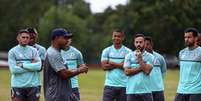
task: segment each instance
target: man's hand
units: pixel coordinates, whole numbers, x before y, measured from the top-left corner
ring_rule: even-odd
[[[23,67],[23,63],[18,63],[15,65],[22,68]]]
[[[126,68],[124,71],[124,72],[128,77],[131,73],[131,69],[130,68]]]
[[[38,61],[32,60],[32,63],[36,63]]]
[[[88,71],[88,67],[84,64],[83,64],[79,66],[78,71],[81,73],[87,73]]]
[[[142,61],[143,60],[142,56],[142,52],[140,50],[136,50],[136,54],[135,54],[137,58],[138,63]]]

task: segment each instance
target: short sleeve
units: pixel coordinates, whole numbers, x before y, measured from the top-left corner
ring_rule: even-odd
[[[52,68],[57,72],[63,69],[65,69],[65,67],[63,59],[60,53],[58,51],[57,53],[51,54],[47,54],[48,57],[47,57]]]
[[[40,56],[41,60],[43,60],[44,62],[45,58],[46,50],[43,46],[41,49]]]
[[[82,53],[78,51],[77,58],[78,56],[78,65],[84,64],[84,62],[83,58]]]
[[[152,55],[150,55],[148,60],[146,64],[148,64],[152,66],[153,67],[155,59],[156,58]]]
[[[128,53],[125,57],[125,59],[123,67],[126,68],[131,67],[130,56]]]
[[[101,61],[109,60],[109,48],[107,48],[103,50],[101,56]]]

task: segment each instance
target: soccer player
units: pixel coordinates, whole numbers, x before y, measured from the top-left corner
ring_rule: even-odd
[[[155,56],[154,65],[153,63],[153,68],[150,74],[152,84],[151,89],[152,91],[153,101],[165,101],[164,92],[164,84],[163,79],[165,75],[167,67],[166,68],[166,63],[164,57],[158,53],[153,50],[153,42],[151,37],[147,36],[146,38],[145,36],[145,50]]]
[[[144,47],[145,43],[145,39],[143,34],[136,34],[134,38],[134,45],[136,48],[136,50],[126,55],[124,65],[125,70],[125,74],[128,76],[126,92],[127,96],[127,101],[153,101],[152,94],[150,87],[151,82],[150,79],[150,75],[149,75],[151,71],[153,66],[154,56],[146,51],[145,51]]]
[[[86,66],[84,62],[83,57],[80,51],[75,48],[76,47],[70,46],[70,45],[72,41],[72,35],[73,34],[69,35],[67,47],[66,45],[66,49],[62,50],[61,49],[61,54],[64,60],[64,64],[66,65],[67,69],[71,70],[79,68],[83,66]],[[75,76],[71,78],[72,94],[75,95],[78,100],[80,100],[80,94],[79,89],[78,78],[79,77]]]
[[[47,52],[44,64],[44,95],[45,101],[71,101],[70,98],[72,91],[71,85],[70,78],[81,73],[85,73],[88,71],[88,67],[84,66],[80,66],[82,67],[76,69],[70,70],[67,69],[64,63],[64,61],[61,55],[61,50],[66,48],[66,45],[67,47],[69,41],[69,37],[71,37],[71,34],[67,32],[64,28],[57,28],[51,31],[51,41],[52,39],[51,45],[47,50]]]
[[[36,49],[28,45],[30,38],[29,32],[27,30],[21,29],[17,34],[17,40],[19,44],[8,51],[8,61],[9,67],[11,74],[11,95],[12,101],[39,101],[40,93],[40,86],[41,86],[40,82],[39,71],[41,68],[41,60]]]
[[[124,63],[125,55],[132,51],[131,50],[123,45],[122,42],[124,39],[124,33],[120,31],[113,31],[112,35],[113,45],[110,46],[104,49],[102,53],[101,60],[102,69],[106,71],[106,75],[105,84],[103,95],[103,101],[126,101],[126,88],[127,78],[125,74],[124,73],[123,65]]]
[[[186,47],[187,48],[185,48],[179,52],[180,68],[180,77],[176,95],[174,101],[201,101],[201,47],[197,45],[198,32],[197,29],[193,28],[187,28],[184,32],[184,39]]]
[[[37,45],[38,34],[37,30],[34,28],[27,28],[28,33],[29,31],[30,37],[29,45],[32,46],[38,50],[38,53],[42,61],[42,63],[43,63],[45,59],[45,55],[46,49],[42,46],[38,44]]]

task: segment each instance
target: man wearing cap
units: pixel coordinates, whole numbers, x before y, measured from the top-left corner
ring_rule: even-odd
[[[72,46],[70,46],[72,38],[72,34],[71,37],[69,34],[69,38],[68,41],[69,41],[66,47],[67,48],[63,50],[62,49],[61,54],[64,60],[65,66],[66,64],[67,69],[71,70],[83,67],[84,66],[86,66],[84,62],[83,57],[80,51],[74,47]],[[79,89],[78,78],[79,77],[75,76],[71,78],[72,93],[71,95],[75,97],[78,100],[80,100],[80,94]]]
[[[68,44],[69,37],[71,37],[71,34],[66,31],[65,29],[61,28],[57,28],[51,31],[51,41],[52,39],[51,45],[47,50],[47,52],[44,64],[44,93],[45,101],[71,101],[70,98],[72,91],[71,85],[70,78],[81,73],[84,73],[88,71],[88,68],[85,66],[76,69],[70,70],[68,70],[64,63],[64,61],[61,55],[61,50],[66,48]]]
[[[40,93],[40,78],[39,71],[41,68],[41,60],[36,49],[28,45],[30,38],[29,32],[26,30],[20,30],[18,33],[17,37],[18,45],[9,50],[8,55],[8,61],[9,67],[11,74],[11,95],[12,101],[39,101]]]
[[[46,49],[42,46],[38,44],[37,45],[38,34],[37,30],[34,28],[27,28],[28,33],[29,31],[30,37],[29,45],[32,46],[38,50],[38,53],[42,61],[42,63],[43,63],[45,59],[45,55]]]

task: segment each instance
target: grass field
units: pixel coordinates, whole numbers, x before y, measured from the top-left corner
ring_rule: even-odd
[[[83,74],[79,76],[81,92],[81,101],[101,101],[103,87],[105,74],[104,71],[100,70],[91,70],[87,73],[89,74]],[[178,80],[179,74],[178,70],[168,70],[167,73],[165,81],[165,93],[166,101],[173,101],[176,91]],[[0,69],[0,101],[10,101],[10,75],[9,70],[5,69]],[[43,99],[43,92],[42,94],[41,101],[45,101]]]

